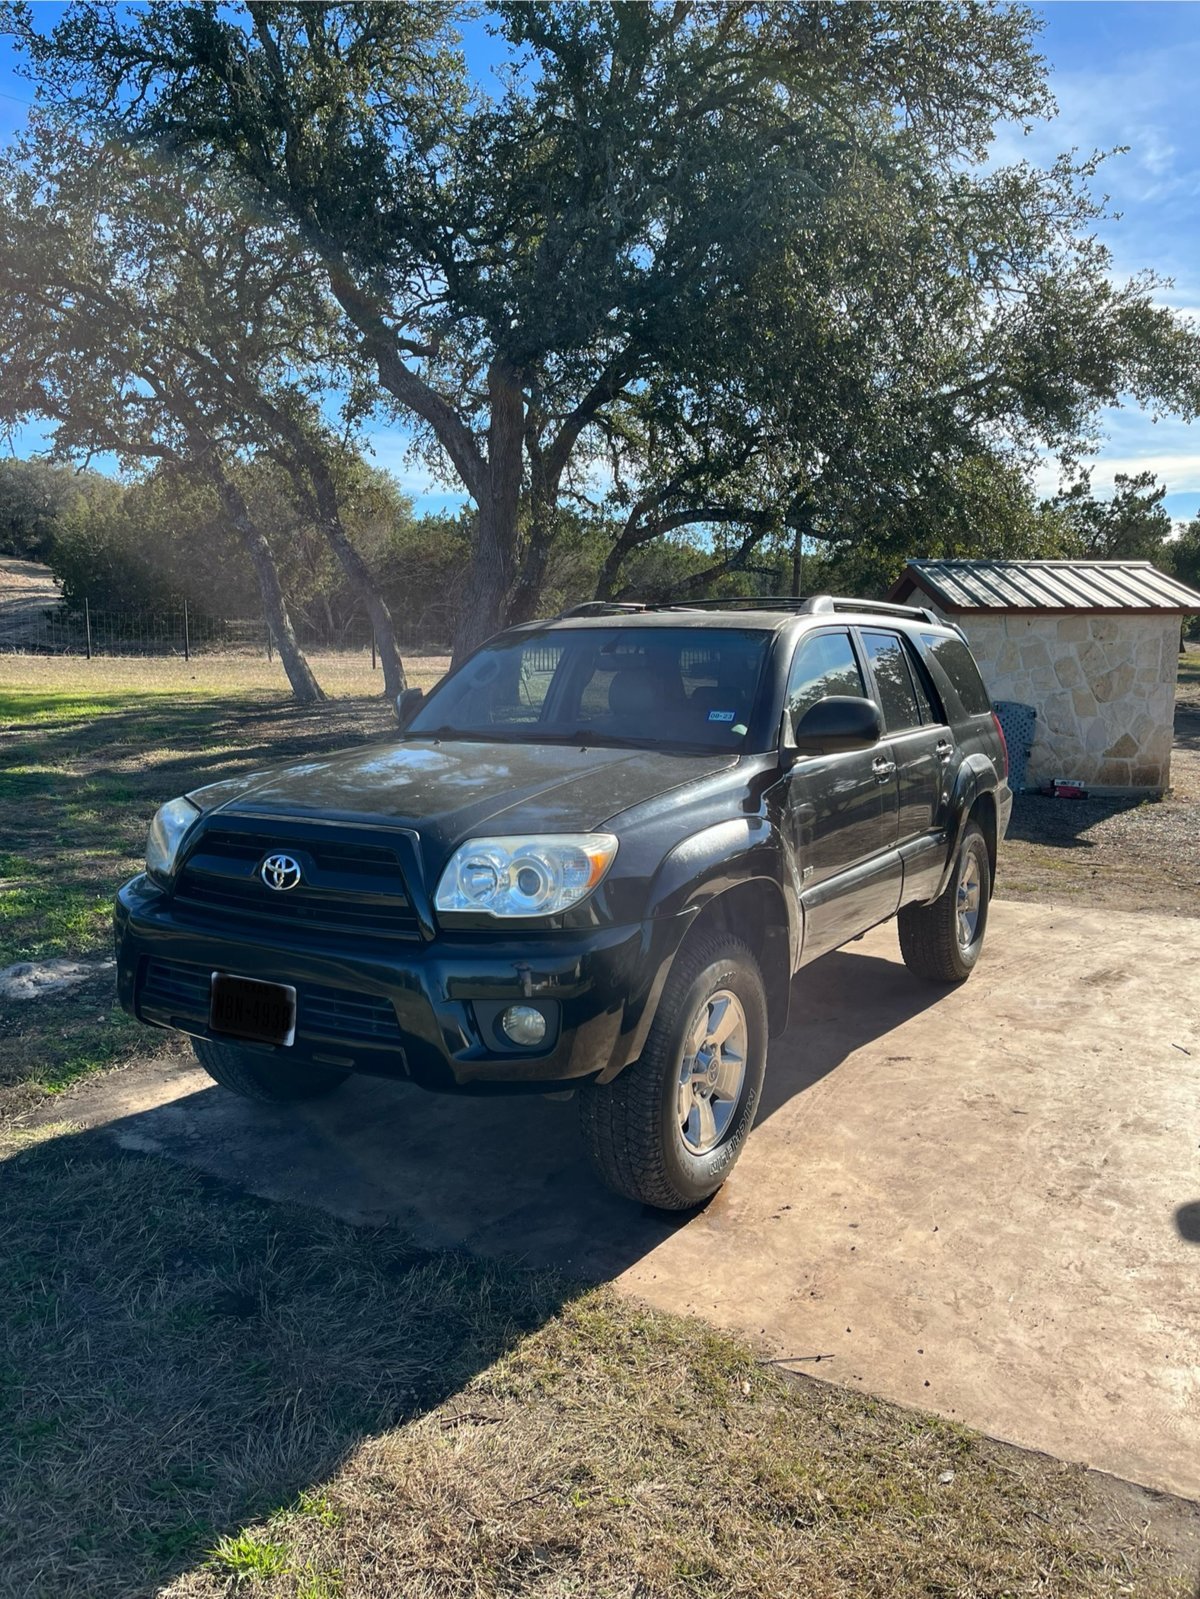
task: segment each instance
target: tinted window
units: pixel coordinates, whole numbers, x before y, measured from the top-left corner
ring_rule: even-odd
[[[481,651],[433,691],[407,729],[407,735],[621,744],[713,750],[737,748],[746,736],[770,635],[759,630],[632,627],[579,628],[503,637]]]
[[[786,704],[794,728],[808,709],[819,700],[831,696],[847,696],[866,697],[866,690],[848,633],[818,634],[801,642],[794,658],[788,682]]]
[[[970,715],[990,713],[992,709],[990,699],[975,662],[967,646],[958,638],[922,633],[922,642],[956,690],[966,713]]]
[[[921,715],[906,656],[900,637],[891,633],[864,632],[863,639],[878,691],[886,728],[892,733],[921,725]]]
[[[904,646],[907,659],[923,722],[929,724],[943,722],[945,718],[926,666],[910,639],[904,639]]]

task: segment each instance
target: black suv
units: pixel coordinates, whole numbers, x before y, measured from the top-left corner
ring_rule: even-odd
[[[818,596],[806,600],[646,607],[595,605],[497,635],[424,696],[403,694],[397,739],[203,788],[163,805],[151,825],[145,870],[119,891],[115,924],[121,1003],[142,1021],[192,1034],[197,1057],[217,1082],[253,1099],[294,1100],[326,1093],[357,1071],[459,1092],[578,1092],[584,1138],[602,1177],[621,1193],[661,1208],[687,1209],[718,1189],[744,1145],[761,1096],[768,1037],[785,1029],[796,969],[897,913],[904,961],[924,978],[953,983],[968,976],[983,946],[997,848],[1012,809],[1003,736],[963,636],[927,610]]]

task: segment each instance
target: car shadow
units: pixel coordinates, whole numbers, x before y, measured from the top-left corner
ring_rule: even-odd
[[[20,1484],[10,1495],[2,1593],[52,1592],[87,1547],[90,1596],[152,1592],[197,1563],[220,1536],[283,1507],[328,1478],[362,1441],[442,1403],[590,1284],[619,1277],[682,1228],[714,1225],[705,1214],[676,1216],[637,1207],[602,1190],[585,1161],[573,1104],[536,1098],[450,1099],[382,1080],[354,1079],[329,1100],[284,1108],[252,1105],[209,1085],[170,1099],[174,1078],[162,1072],[163,1101],[79,1133],[66,1130],[4,1161],[0,1269],[9,1288],[13,1330],[5,1354],[22,1396],[0,1431],[0,1482]],[[943,990],[913,979],[896,961],[840,952],[808,968],[796,982],[792,1026],[772,1046],[760,1121],[803,1096],[854,1052],[934,1004]],[[55,1377],[84,1350],[87,1366],[60,1405]],[[95,1469],[75,1470],[77,1440],[90,1440]],[[55,1495],[49,1533],[44,1496]]]

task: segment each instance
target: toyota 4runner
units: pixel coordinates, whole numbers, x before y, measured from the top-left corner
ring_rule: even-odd
[[[191,1034],[198,1059],[218,1083],[250,1098],[285,1102],[328,1093],[355,1071],[457,1092],[577,1092],[585,1143],[601,1176],[620,1193],[668,1210],[694,1206],[719,1188],[745,1143],[760,1101],[769,1038],[786,1028],[792,979],[798,969],[896,914],[904,960],[920,977],[950,984],[967,978],[983,948],[996,855],[1011,809],[1004,738],[962,634],[926,610],[820,596],[805,600],[648,606],[595,605],[499,634],[423,695],[405,693],[395,740],[199,788],[162,806],[150,827],[145,871],[121,888],[114,916],[121,1003],[142,1021]]]

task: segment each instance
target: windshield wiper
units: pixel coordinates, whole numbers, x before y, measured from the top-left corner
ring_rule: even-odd
[[[490,729],[465,729],[446,724],[430,729],[406,728],[401,736],[424,740],[457,740],[487,742],[514,742],[535,736],[536,730],[532,728],[525,731]]]
[[[707,746],[694,742],[683,741],[676,743],[665,741],[660,737],[641,737],[634,735],[609,733],[589,728],[584,728],[565,733],[553,731],[539,731],[537,737],[539,742],[565,743],[585,747],[592,745],[601,745],[605,747],[626,747],[638,749],[659,749],[669,753],[716,753]]]

